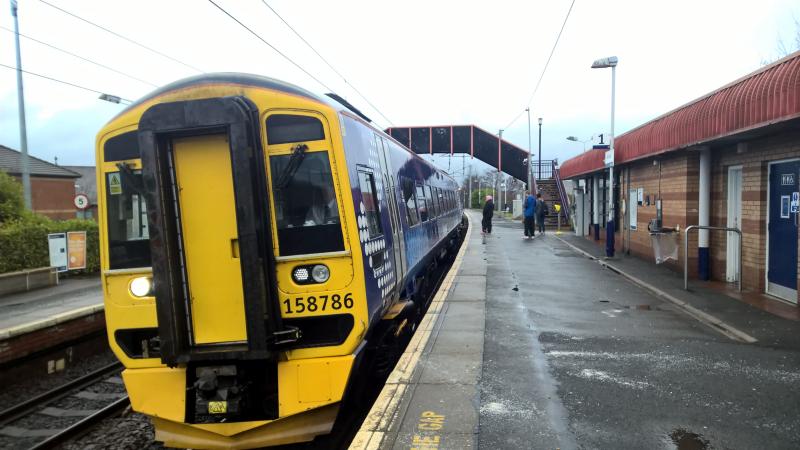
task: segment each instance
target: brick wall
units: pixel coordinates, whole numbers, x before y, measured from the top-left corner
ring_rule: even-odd
[[[800,130],[794,130],[752,140],[747,143],[747,149],[741,153],[735,143],[712,148],[711,226],[727,226],[728,169],[733,166],[742,165],[742,229],[743,233],[742,270],[743,288],[761,292],[765,291],[767,195],[769,162],[800,157]],[[663,226],[684,228],[698,223],[699,151],[675,151],[663,156],[618,166],[620,195],[629,207],[636,204],[636,198],[628,199],[629,189],[643,188],[645,197],[650,196],[651,204],[638,206],[637,229],[630,232],[630,243],[622,243],[628,236],[624,229],[627,219],[621,215],[616,236],[616,249],[620,252],[626,244],[633,254],[653,263],[654,257],[650,236],[647,230],[647,223],[656,217],[655,199],[662,198]],[[725,281],[726,277],[726,232],[711,231],[710,236],[711,273],[712,279]],[[697,232],[693,231],[689,237],[689,276],[697,275]],[[666,264],[677,271],[683,271],[683,241],[685,237],[682,232],[679,241],[679,259]],[[797,270],[800,275],[800,257]],[[601,239],[605,238],[601,229]]]
[[[56,220],[71,219],[76,218],[76,209],[73,202],[75,194],[75,190],[74,186],[75,180],[70,178],[52,178],[31,176],[31,198],[33,211]],[[19,182],[20,177],[15,176]]]
[[[677,225],[682,229],[689,225],[697,224],[699,156],[698,152],[681,151],[672,153],[657,159],[649,159],[620,166],[620,195],[626,202],[627,207],[638,207],[637,215],[637,230],[630,230],[630,242],[625,244],[629,248],[632,254],[654,262],[654,256],[650,234],[647,229],[648,223],[656,217],[656,199],[662,199],[662,210],[663,226],[673,228]],[[690,246],[689,261],[690,274],[696,274],[697,244],[697,233],[692,233],[689,242]],[[671,260],[664,264],[676,270],[683,271],[683,234],[678,237],[679,258],[676,262]],[[628,239],[624,229],[628,218],[621,216],[616,241],[618,251],[623,249],[623,240]],[[636,198],[628,199],[629,190],[643,188],[645,201],[642,205],[638,206]],[[650,196],[650,206],[646,202],[646,196]]]
[[[765,291],[767,232],[767,202],[769,167],[769,162],[800,157],[800,131],[791,131],[748,142],[746,150],[740,153],[735,144],[712,151],[712,226],[727,226],[728,169],[733,166],[742,165],[742,230],[743,234],[742,269],[743,288]],[[711,241],[712,275],[714,279],[725,280],[726,262],[726,246],[724,233],[712,234]]]

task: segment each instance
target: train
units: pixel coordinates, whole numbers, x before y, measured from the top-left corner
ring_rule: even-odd
[[[455,180],[381,131],[363,113],[335,94],[317,95],[295,85],[259,75],[214,72],[184,79],[162,87],[129,105],[98,132],[96,143],[101,265],[109,346],[125,367],[122,375],[133,410],[150,417],[157,440],[173,448],[252,448],[311,441],[329,432],[358,400],[361,385],[372,375],[392,368],[387,358],[413,331],[425,309],[435,270],[453,255],[466,226]]]

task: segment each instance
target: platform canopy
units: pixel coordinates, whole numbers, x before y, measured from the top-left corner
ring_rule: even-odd
[[[459,153],[468,154],[523,182],[527,182],[528,151],[504,140],[500,140],[497,136],[474,125],[447,125],[443,126],[395,127],[384,130],[396,140],[418,154],[452,154]]]

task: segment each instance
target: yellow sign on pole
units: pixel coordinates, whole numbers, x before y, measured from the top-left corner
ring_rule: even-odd
[[[67,232],[67,247],[68,259],[67,257],[68,270],[86,269],[86,231]]]

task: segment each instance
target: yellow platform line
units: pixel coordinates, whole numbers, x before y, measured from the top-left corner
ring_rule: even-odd
[[[470,219],[467,214],[468,229],[462,245],[451,267],[445,276],[425,315],[403,354],[399,359],[379,395],[350,445],[350,450],[367,450],[378,449],[386,436],[386,432],[399,417],[399,406],[411,379],[419,364],[422,353],[428,342],[453,283],[459,271],[465,253],[471,237],[473,227]]]

